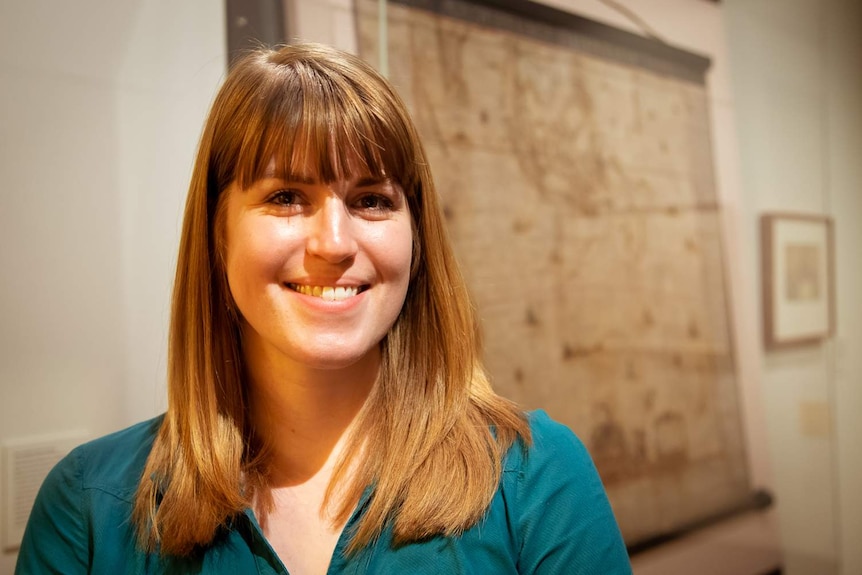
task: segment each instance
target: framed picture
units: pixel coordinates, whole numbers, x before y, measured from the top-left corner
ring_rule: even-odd
[[[773,349],[815,343],[831,336],[834,330],[833,219],[824,216],[789,214],[764,214],[761,219],[762,271],[764,328],[764,341],[766,349]]]

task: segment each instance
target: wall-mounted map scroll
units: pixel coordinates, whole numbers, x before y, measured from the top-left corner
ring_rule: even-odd
[[[573,429],[589,447],[604,480],[627,542],[632,545],[739,505],[750,493],[737,395],[718,205],[714,185],[704,58],[700,70],[631,48],[569,31],[564,26],[532,21],[467,1],[398,1],[388,6],[390,76],[412,110],[427,148],[454,243],[482,319],[487,363],[497,390],[529,408],[541,407]],[[361,0],[358,9],[361,53],[369,62],[377,62],[377,2]]]

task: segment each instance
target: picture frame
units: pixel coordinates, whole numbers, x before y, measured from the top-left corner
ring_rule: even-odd
[[[835,322],[833,218],[819,215],[768,213],[761,216],[760,227],[761,237],[764,339],[764,345],[767,350],[814,344],[834,335]]]

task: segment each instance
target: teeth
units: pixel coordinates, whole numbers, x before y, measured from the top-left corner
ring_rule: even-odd
[[[339,301],[356,296],[359,292],[359,287],[348,287],[340,286],[336,287],[328,286],[312,286],[293,284],[288,284],[292,289],[302,294],[321,298],[327,301]]]

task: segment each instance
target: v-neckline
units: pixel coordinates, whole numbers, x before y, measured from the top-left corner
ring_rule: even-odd
[[[371,496],[372,488],[367,486],[350,516],[339,534],[326,571],[326,575],[338,575],[344,572],[344,552],[350,541],[350,534],[364,511]],[[264,558],[255,553],[255,560],[259,575],[262,573],[260,561],[265,559],[279,569],[282,575],[291,575],[284,563],[264,534],[263,530],[257,519],[254,510],[250,507],[243,511],[250,524],[254,536],[264,545],[270,557]]]

